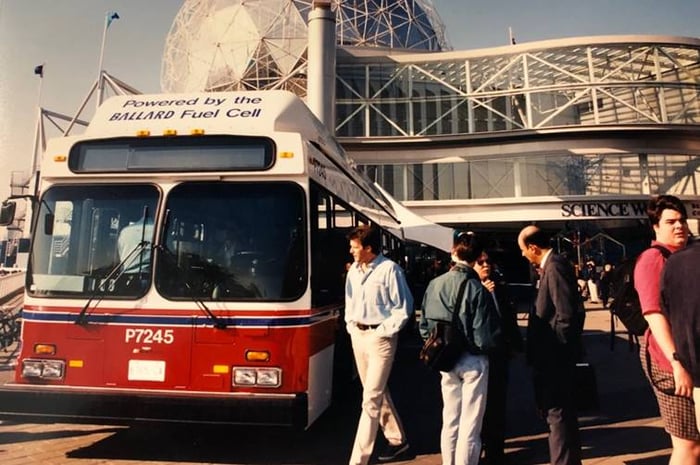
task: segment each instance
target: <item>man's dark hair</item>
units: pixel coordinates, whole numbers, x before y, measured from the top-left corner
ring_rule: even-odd
[[[648,203],[647,208],[647,213],[651,226],[658,225],[660,221],[663,210],[669,209],[674,210],[680,213],[683,220],[687,220],[687,212],[685,206],[681,200],[674,196],[670,195],[659,195],[651,198]]]
[[[539,228],[535,228],[532,233],[528,235],[523,237],[523,241],[526,246],[532,244],[540,248],[546,249],[551,248],[551,236]]]
[[[484,250],[484,245],[473,232],[463,232],[461,233],[455,234],[453,244],[453,250],[458,259],[471,263],[477,260]]]
[[[348,240],[358,240],[363,247],[370,246],[373,253],[377,255],[381,253],[381,236],[380,231],[375,225],[360,225],[351,230],[347,237]]]

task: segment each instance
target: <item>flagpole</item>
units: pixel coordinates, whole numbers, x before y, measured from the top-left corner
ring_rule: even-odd
[[[39,183],[39,161],[45,147],[43,120],[43,110],[41,102],[42,98],[43,80],[45,63],[34,67],[34,74],[39,76],[39,82],[37,94],[37,108],[36,125],[34,135],[33,148],[29,176],[22,188],[22,194],[24,194],[24,189],[33,189],[33,195],[38,197]],[[32,220],[25,222],[24,227],[23,236],[27,237],[31,234]],[[28,205],[28,209],[25,214],[25,218],[33,218],[34,214],[34,205],[30,202]]]
[[[107,31],[109,25],[111,13],[108,13],[105,17],[102,39],[100,52],[99,59],[98,74],[97,81],[97,100],[96,107],[99,107],[101,105],[103,98],[103,86],[102,71],[106,39]]]
[[[38,66],[39,71],[38,75],[40,76],[38,89],[37,102],[37,108],[38,110],[33,148],[31,168],[30,175],[32,176],[38,171],[38,153],[40,149],[40,143],[42,136],[42,125],[43,109],[41,103],[43,84],[43,75],[45,62]],[[35,68],[35,75],[36,73],[37,68]],[[42,146],[40,150],[44,150]]]

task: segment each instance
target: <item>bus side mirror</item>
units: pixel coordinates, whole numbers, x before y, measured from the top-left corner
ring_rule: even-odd
[[[16,203],[12,202],[4,201],[0,207],[0,226],[8,226],[12,224],[14,220],[16,207]]]
[[[49,236],[53,235],[54,224],[55,216],[54,214],[46,214],[44,217],[44,234]]]

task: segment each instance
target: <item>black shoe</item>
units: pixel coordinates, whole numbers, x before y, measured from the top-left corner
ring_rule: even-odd
[[[408,450],[409,446],[408,442],[404,442],[396,445],[388,444],[382,453],[376,458],[381,462],[385,462],[393,460],[400,455]]]

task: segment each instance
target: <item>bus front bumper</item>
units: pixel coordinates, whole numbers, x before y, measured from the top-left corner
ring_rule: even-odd
[[[94,390],[85,388],[71,388],[8,383],[0,387],[0,420],[7,420],[36,423],[80,423],[124,425],[155,422],[285,426],[304,429],[307,425],[307,394],[276,395],[272,394],[255,394],[187,393],[167,391],[154,392],[111,389]]]

